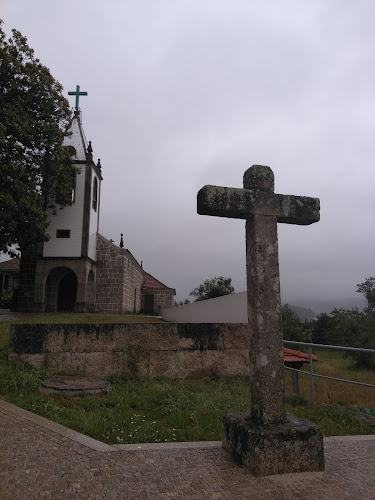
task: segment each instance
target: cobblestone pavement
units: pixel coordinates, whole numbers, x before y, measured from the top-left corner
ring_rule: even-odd
[[[375,499],[375,436],[365,436],[325,439],[326,472],[322,473],[305,473],[255,478],[244,468],[235,464],[227,453],[221,449],[220,443],[191,443],[160,445],[131,445],[118,447],[106,445],[6,403],[0,400],[0,500],[69,499],[248,499],[254,500],[315,499]]]

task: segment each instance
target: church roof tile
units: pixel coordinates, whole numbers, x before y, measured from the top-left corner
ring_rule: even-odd
[[[168,287],[148,273],[144,271],[143,270],[144,276],[144,280],[142,288],[144,290],[150,290],[148,291],[157,290],[173,290],[173,288]]]
[[[20,268],[20,260],[19,258],[15,258],[7,261],[1,262],[0,263],[0,272],[18,272]]]
[[[309,354],[283,347],[284,361],[285,362],[309,362]],[[312,354],[312,360],[314,361],[318,361],[318,359],[316,355]]]

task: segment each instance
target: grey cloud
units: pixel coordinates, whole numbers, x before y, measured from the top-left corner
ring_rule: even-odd
[[[375,242],[372,220],[375,209],[373,159],[375,155],[373,132],[375,123],[374,64],[373,58],[375,5],[372,1],[355,2],[338,0],[303,2],[299,0],[280,2],[214,1],[65,2],[63,6],[41,0],[13,2],[6,0],[4,13],[5,29],[16,27],[26,35],[37,54],[68,91],[78,83],[90,93],[81,104],[86,135],[93,141],[95,159],[101,157],[103,168],[103,183],[100,232],[116,241],[122,231],[125,235],[125,244],[150,272],[177,290],[179,299],[183,299],[202,279],[220,274],[231,276],[238,292],[246,287],[244,222],[197,216],[195,202],[196,192],[204,183],[241,187],[243,172],[254,163],[270,165],[275,171],[276,192],[321,197],[321,222],[308,228],[279,226],[282,293],[289,300],[319,296],[326,300],[355,295],[355,285],[373,273]]]

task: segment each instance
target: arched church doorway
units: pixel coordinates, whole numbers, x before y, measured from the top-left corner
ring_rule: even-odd
[[[60,281],[58,287],[57,307],[57,311],[66,312],[70,312],[74,311],[76,303],[77,293],[77,278],[74,272],[72,271],[65,275]]]
[[[54,312],[58,311],[71,312],[75,310],[77,295],[77,278],[75,273],[68,267],[58,267],[60,268],[55,268],[50,272],[46,281],[45,294],[45,310],[48,312]]]

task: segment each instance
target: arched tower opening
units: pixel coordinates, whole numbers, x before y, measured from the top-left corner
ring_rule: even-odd
[[[75,310],[77,297],[77,276],[69,267],[60,267],[51,270],[46,280],[45,297],[45,308],[46,312],[72,312]]]

